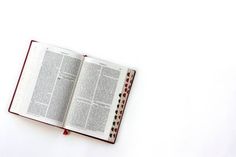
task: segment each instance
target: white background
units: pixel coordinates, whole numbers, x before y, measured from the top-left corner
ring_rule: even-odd
[[[163,157],[236,157],[236,151],[236,5],[235,1],[223,0],[199,0],[195,1],[187,0],[121,0],[117,1],[109,0],[89,0],[83,1],[73,0],[41,0],[37,1],[31,0],[0,0],[0,7],[0,153],[0,157],[38,157],[59,156],[112,157],[148,156]],[[62,130],[16,116],[9,113],[7,111],[29,43],[31,39],[57,45],[137,69],[137,74],[115,146],[110,144],[77,134],[71,134],[67,136],[62,136]]]

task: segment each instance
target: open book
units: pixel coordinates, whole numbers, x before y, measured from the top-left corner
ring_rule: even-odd
[[[47,44],[42,43],[35,41],[31,41],[29,48],[16,88],[9,108],[9,112],[13,113],[35,120],[75,132],[113,143],[115,142],[122,117],[129,93],[134,77],[135,71],[125,67],[102,60],[86,56],[70,50]]]

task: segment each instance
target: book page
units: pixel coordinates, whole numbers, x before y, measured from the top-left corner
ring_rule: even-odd
[[[127,68],[119,66],[115,64],[100,60],[88,57],[85,57],[78,81],[73,95],[72,100],[67,116],[65,124],[65,128],[78,132],[99,138],[107,140],[108,138],[118,101],[120,93],[124,84],[125,78],[127,72]]]
[[[24,116],[58,126],[62,126],[69,104],[75,83],[81,67],[82,63],[84,57],[81,55],[69,50],[37,42],[33,42],[29,54],[17,91],[12,107],[11,111],[18,113]]]

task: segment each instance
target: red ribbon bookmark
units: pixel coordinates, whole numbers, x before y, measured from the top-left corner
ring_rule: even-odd
[[[64,130],[63,135],[69,135],[69,130],[65,129]]]

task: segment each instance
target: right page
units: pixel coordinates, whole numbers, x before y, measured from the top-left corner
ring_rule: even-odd
[[[117,105],[120,98],[120,94],[123,89],[125,81],[127,77],[128,68],[124,67],[105,61],[89,57],[85,57],[77,83],[75,88],[70,107],[68,111],[64,127],[67,129],[101,139],[105,140],[109,140],[110,134],[114,119],[117,109]]]

